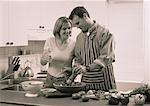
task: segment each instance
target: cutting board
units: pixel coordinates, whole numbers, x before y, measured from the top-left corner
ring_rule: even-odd
[[[57,90],[52,92],[52,91],[48,89],[43,92],[40,92],[40,96],[43,96],[47,98],[58,98],[67,97],[71,97],[73,95],[70,93],[61,93],[61,92]]]

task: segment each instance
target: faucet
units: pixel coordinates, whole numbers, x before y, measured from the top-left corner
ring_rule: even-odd
[[[4,77],[0,79],[0,83],[3,83],[8,82],[9,86],[11,84],[13,84],[13,79],[8,79],[7,78],[13,75],[14,75],[14,71],[13,73],[9,74]],[[6,78],[7,80],[5,80]]]
[[[9,74],[4,77],[0,79],[0,81],[4,80],[9,77],[9,76],[14,75],[14,71],[13,73]]]

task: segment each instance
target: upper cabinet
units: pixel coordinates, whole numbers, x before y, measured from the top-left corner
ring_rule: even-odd
[[[17,3],[18,2],[4,1],[0,1],[0,24],[1,22],[0,27],[0,47],[7,46],[21,46],[28,45],[28,41],[27,37],[25,33],[26,31],[24,29],[25,22],[24,21],[24,17],[23,10],[24,12],[23,8],[20,7]]]
[[[9,1],[9,38],[12,43],[13,41],[13,46],[21,46],[28,45],[28,39],[27,39],[25,27],[26,27],[26,22],[24,21],[26,18],[27,17],[26,14],[28,11],[26,11],[26,7],[25,9],[24,5],[19,5],[22,4],[23,4],[23,2]]]
[[[64,16],[68,17],[73,8],[77,6],[81,5],[85,6],[91,15],[91,16],[95,16],[94,19],[101,23],[106,25],[107,23],[107,16],[106,18],[107,12],[106,8],[107,9],[106,3],[104,0],[103,2],[97,1],[89,2],[91,1],[76,1],[78,2],[70,1],[41,1],[37,0],[33,1],[12,1],[10,0],[6,2],[0,2],[0,24],[1,22],[0,26],[0,31],[2,40],[0,40],[0,46],[23,46],[28,44],[28,40],[46,40],[48,37],[53,36],[53,30],[56,20],[60,17]],[[76,40],[75,39],[79,32],[79,30],[73,30],[72,33],[72,39]],[[97,14],[96,10],[98,10],[100,14]]]
[[[6,1],[0,1],[0,46],[5,46],[6,45],[6,41],[8,41],[8,2]]]
[[[26,27],[25,25],[26,33],[29,41],[30,40],[46,40],[51,34],[52,36],[52,28],[51,28],[53,25],[51,23],[52,20],[48,17],[53,17],[52,12],[50,8],[51,8],[51,5],[48,5],[47,2],[35,1],[32,1],[28,2],[24,2],[23,5],[25,6],[27,13],[24,14],[26,14],[26,18],[24,20],[26,23]]]
[[[11,11],[11,16],[13,17],[19,17],[17,18],[11,18],[11,21],[14,22],[12,25],[15,24],[15,21],[12,21],[16,19],[17,26],[18,26],[24,30],[20,30],[20,34],[22,32],[24,37],[24,35],[26,35],[28,40],[46,40],[48,37],[53,36],[53,30],[56,20],[60,17],[64,16],[69,17],[71,10],[77,6],[82,5],[86,7],[87,7],[88,11],[90,12],[91,16],[97,16],[93,19],[97,20],[103,24],[107,24],[107,8],[106,3],[104,0],[103,2],[97,1],[89,2],[91,1],[80,1],[76,2],[70,1],[41,1],[35,0],[37,1],[21,1],[23,2],[15,1],[10,1],[10,6],[12,13]],[[79,32],[79,30],[73,30],[72,33],[72,39],[76,40],[75,39]],[[98,9],[100,14],[95,13]],[[18,15],[13,15],[13,11]],[[17,27],[14,28],[17,30]],[[15,29],[11,30],[14,31],[14,30]]]

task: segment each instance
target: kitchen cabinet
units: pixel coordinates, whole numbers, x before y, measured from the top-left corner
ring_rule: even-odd
[[[26,33],[26,30],[24,28],[26,24],[24,20],[27,17],[25,13],[27,12],[24,7],[24,5],[20,5],[20,3],[23,4],[23,2],[21,2],[9,1],[9,21],[8,19],[9,23],[9,41],[13,43],[13,46],[21,46],[28,45],[28,41]]]
[[[22,9],[23,7],[24,6],[24,10],[27,12],[24,12],[25,17],[24,20],[25,24],[24,29],[26,30],[26,34],[28,38],[28,40],[46,40],[49,36],[53,36],[53,30],[54,24],[56,20],[59,16],[61,12],[60,11],[56,12],[55,9],[58,2],[47,1],[41,2],[43,1],[24,1],[23,3],[21,2],[16,2],[20,5],[23,5],[23,6],[20,6]],[[56,13],[58,14],[55,14]]]
[[[26,40],[45,40],[50,36],[48,35],[53,35],[51,26],[52,28],[54,25],[53,23],[55,22],[56,18],[53,14],[53,12],[54,12],[52,8],[53,2],[43,1],[45,2],[39,1],[10,1],[9,4],[9,11],[10,19],[9,17],[10,29],[10,33],[14,35],[20,35],[21,38],[18,39],[24,39],[23,42],[19,42],[22,40],[17,41],[22,45],[22,44],[26,44]],[[12,39],[17,39],[12,36],[11,40]],[[56,2],[55,5],[56,7]]]
[[[86,5],[91,14],[92,12],[94,16],[96,15],[96,20],[101,20],[102,23],[106,23],[107,22],[106,13],[106,3],[104,2],[95,2],[97,1],[90,3],[92,2],[86,2],[80,1],[76,2],[70,1],[25,1],[21,2],[21,3],[17,1],[20,5],[24,5],[19,7],[24,8],[22,7],[26,8],[24,10],[28,12],[24,12],[24,14],[26,17],[25,16],[24,21],[26,25],[26,26],[23,27],[26,29],[26,33],[28,37],[28,40],[46,40],[49,36],[53,36],[53,29],[56,21],[59,17],[66,16],[68,17],[73,8],[79,5]],[[75,36],[80,32],[77,30],[73,30],[73,39],[75,39]],[[94,12],[97,10],[99,10],[101,14],[99,15],[97,15],[97,13]],[[94,9],[92,8],[95,7]]]
[[[24,35],[22,36],[26,35],[28,40],[46,40],[49,36],[53,36],[53,31],[54,25],[57,19],[62,16],[68,16],[71,10],[67,9],[70,8],[72,9],[72,5],[76,4],[72,2],[67,2],[65,1],[61,2],[55,1],[57,2],[51,1],[21,1],[23,2],[15,1],[10,1],[10,5],[11,11],[10,9],[11,21],[9,22],[13,23],[11,25],[15,24],[16,21],[16,27],[13,27],[9,26],[13,29],[10,29],[11,33],[14,33],[14,35],[19,26],[19,31],[17,31],[17,33]],[[61,6],[66,6],[65,8]],[[61,8],[58,8],[59,7]],[[16,15],[13,15],[14,14]]]
[[[23,46],[28,44],[27,35],[26,37],[24,27],[25,23],[24,25],[25,22],[23,21],[25,17],[24,16],[23,9],[25,8],[19,8],[19,5],[16,4],[16,2],[8,1],[0,1],[0,23],[3,23],[0,26],[0,39],[1,37],[0,42],[0,47],[7,46]]]
[[[26,10],[27,11],[28,11],[26,15],[29,16],[23,21],[26,21],[26,25],[27,25],[25,29],[27,30],[27,31],[28,40],[46,40],[49,36],[53,36],[53,31],[54,25],[57,19],[62,16],[68,16],[68,14],[71,12],[69,11],[65,11],[70,7],[70,3],[68,3],[65,1],[61,2],[55,1],[56,2],[52,1],[29,1],[31,2],[26,1],[24,3]],[[63,6],[66,6],[66,8],[61,7]],[[72,4],[74,4],[73,2]],[[65,13],[69,13],[67,14]]]
[[[28,40],[46,40],[50,34],[51,35],[52,35],[52,31],[50,27],[51,26],[50,21],[51,21],[49,17],[51,16],[51,12],[49,11],[51,7],[51,5],[47,5],[46,3],[48,2],[35,1],[37,2],[33,1],[31,1],[29,2],[27,1],[22,4],[20,2],[20,5],[24,5],[25,11],[28,11],[24,14],[26,14],[26,18],[24,20],[26,24],[27,25],[23,28],[26,30],[26,34],[28,38]]]
[[[95,16],[96,14],[96,20],[103,20],[100,22],[105,23],[107,22],[106,13],[106,7],[105,2],[86,2],[80,1],[76,2],[70,1],[26,1],[13,1],[9,0],[7,5],[8,5],[6,10],[5,10],[7,14],[6,13],[5,19],[6,23],[4,25],[7,27],[0,33],[6,33],[3,39],[2,46],[6,46],[6,42],[9,47],[11,43],[14,46],[19,46],[26,45],[28,44],[28,40],[46,40],[49,36],[53,36],[53,31],[54,25],[56,21],[59,17],[65,16],[69,16],[69,15],[73,8],[79,5],[83,5],[87,6],[90,13],[94,13],[91,15]],[[73,30],[72,36],[72,40],[73,38],[75,41],[77,34],[80,32],[77,30]],[[99,15],[93,11],[98,10],[102,13]],[[0,20],[4,22],[4,20],[2,19]],[[95,7],[94,9],[92,8]]]
[[[6,1],[0,1],[0,46],[5,46],[6,44],[6,42],[8,38],[7,39],[8,35],[8,2]]]

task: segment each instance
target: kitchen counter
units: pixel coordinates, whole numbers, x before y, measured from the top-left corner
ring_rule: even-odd
[[[88,102],[82,102],[79,100],[74,100],[70,97],[58,98],[51,98],[39,97],[35,97],[31,98],[27,97],[24,96],[24,92],[8,91],[0,90],[0,102],[7,103],[11,103],[20,104],[24,105],[22,104],[29,105],[44,106],[67,106],[69,104],[71,106],[98,106],[107,104],[107,101],[104,101],[104,100],[100,102],[101,101],[91,100]]]
[[[83,102],[80,100],[74,100],[70,97],[58,98],[47,98],[39,96],[40,97],[36,97],[30,98],[32,97],[27,97],[23,96],[26,94],[24,92],[20,92],[5,90],[0,90],[0,106],[10,106],[8,105],[12,106],[10,104],[13,104],[13,106],[27,105],[38,106],[68,106],[66,105],[73,106],[109,106],[107,100],[91,100],[90,98],[89,102]],[[134,100],[130,100],[130,104],[129,102],[128,106],[135,106],[135,105],[132,101]],[[145,105],[143,106],[149,106],[149,104]],[[9,103],[9,104],[5,104],[8,103]]]

